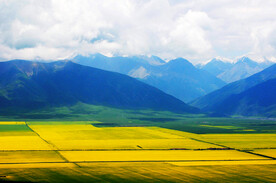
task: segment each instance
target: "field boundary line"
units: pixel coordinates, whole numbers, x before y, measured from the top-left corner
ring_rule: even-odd
[[[219,146],[226,148],[229,150],[235,150],[241,152],[250,154],[263,157],[268,158],[274,160],[276,160],[276,158],[269,156],[257,153],[252,152],[250,151],[244,150],[233,148],[223,145],[207,141],[197,139],[193,138],[189,138],[196,141],[203,142]]]
[[[218,146],[229,149],[233,150],[235,149],[224,145],[223,145],[211,142],[203,140],[197,139],[191,137],[190,139],[193,140],[200,142],[206,143]]]
[[[27,123],[28,122],[25,122],[26,126],[33,132],[42,140],[48,144],[49,145],[53,147],[53,150],[59,150],[58,147],[48,141],[42,137],[41,137],[39,133],[38,133],[30,127]]]
[[[249,151],[237,149],[237,151],[243,152],[255,155],[263,157],[273,159],[271,160],[276,160],[276,158],[271,156],[261,154]]]
[[[41,139],[48,144],[53,147],[53,148],[52,152],[53,151],[62,159],[67,163],[73,163],[71,162],[58,151],[59,149],[56,145],[48,141],[42,137],[41,137],[39,133],[34,130],[28,125],[27,121],[25,121],[26,126],[33,132]],[[78,167],[81,167],[77,164],[75,163],[72,164],[74,164]]]

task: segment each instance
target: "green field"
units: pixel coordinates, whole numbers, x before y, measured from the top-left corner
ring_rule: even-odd
[[[275,133],[260,133],[263,129],[256,128],[252,131],[243,131],[230,133],[230,131],[244,128],[249,129],[244,124],[251,124],[250,120],[228,119],[222,124],[223,119],[200,117],[187,118],[176,116],[181,120],[173,121],[171,117],[158,117],[161,122],[151,120],[151,122],[140,119],[135,122],[122,120],[122,122],[108,121],[100,122],[98,118],[90,121],[60,121],[32,120],[25,122],[6,121],[0,122],[0,180],[8,181],[61,182],[86,182],[90,181],[101,182],[222,182],[272,182],[276,180],[275,139]],[[187,128],[187,130],[175,130],[177,122],[181,128],[193,124],[193,128]],[[201,133],[191,133],[202,129]],[[265,123],[273,124],[272,120]],[[223,130],[229,130],[225,134]],[[261,119],[259,123],[264,123]],[[169,121],[161,119],[169,119]]]
[[[34,110],[31,112],[19,111],[15,114],[5,113],[5,115],[0,116],[0,121],[37,121],[52,124],[59,120],[59,124],[64,122],[68,124],[68,121],[83,121],[79,123],[85,123],[85,121],[90,121],[94,123],[98,121],[103,122],[97,125],[100,127],[141,126],[156,126],[161,127],[199,134],[214,134],[223,133],[221,134],[246,133],[252,134],[259,133],[276,133],[276,120],[258,119],[254,118],[250,119],[246,119],[215,117],[211,117],[201,114],[194,115],[188,114],[178,114],[166,111],[139,110],[121,109],[99,106],[89,105],[80,103],[70,107],[45,108],[45,109]]]

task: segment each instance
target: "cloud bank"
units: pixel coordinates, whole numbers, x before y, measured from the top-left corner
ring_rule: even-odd
[[[270,0],[263,1],[259,0],[250,1],[244,0],[237,1],[231,0],[135,0],[31,0],[0,0],[0,60],[6,60],[18,58],[27,59],[34,59],[53,60],[69,58],[78,54],[86,55],[98,52],[108,56],[117,55],[125,56],[136,55],[157,55],[164,59],[170,59],[178,57],[184,57],[195,63],[207,60],[216,56],[232,58],[243,55],[248,55],[257,59],[264,57],[276,61],[276,0]]]

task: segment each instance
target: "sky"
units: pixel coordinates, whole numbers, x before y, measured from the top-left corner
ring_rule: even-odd
[[[215,57],[224,57],[232,59],[242,56],[249,56],[253,59],[259,61],[266,59],[276,61],[276,0],[270,0],[152,0],[0,0],[0,60],[20,59],[39,60],[55,60],[71,58],[78,54],[85,55],[99,53],[109,56],[155,55],[167,60],[179,57],[185,58],[194,63],[204,62]]]

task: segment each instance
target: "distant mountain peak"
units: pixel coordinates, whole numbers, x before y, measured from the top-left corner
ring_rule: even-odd
[[[214,75],[217,76],[222,73],[232,68],[233,64],[234,63],[228,62],[226,62],[221,60],[217,58],[215,58],[213,59],[206,64],[201,67],[204,71],[205,70]]]
[[[258,63],[254,61],[248,57],[245,56],[241,58],[237,60],[238,61],[234,64],[236,65],[245,64],[253,68],[258,67]]]
[[[268,61],[266,62],[257,62],[253,60],[249,57],[248,56],[244,56],[239,58],[234,62],[226,62],[219,60],[221,59],[215,58],[213,59],[206,64],[200,67],[201,69],[205,70],[221,79],[226,82],[229,83],[242,79],[243,79],[263,70],[273,64],[273,63]]]
[[[193,66],[193,64],[186,59],[180,57],[169,61],[168,64],[172,64],[170,65],[174,64],[189,65]]]
[[[232,60],[231,59],[219,56],[218,56],[214,58],[210,61],[215,60],[213,61],[227,62],[231,63],[234,61]]]
[[[254,61],[252,60],[248,57],[244,56],[240,58],[236,61],[239,62],[243,62]]]
[[[223,62],[223,61],[217,58],[215,58],[211,59],[208,63],[207,61],[207,64],[217,62]]]
[[[130,58],[136,58],[141,59],[145,61],[151,65],[155,66],[158,65],[162,65],[166,63],[166,62],[159,57],[158,56],[150,55],[152,56],[138,55],[139,56],[134,56]]]
[[[175,72],[180,72],[189,71],[196,70],[196,69],[192,63],[191,63],[187,60],[183,58],[176,58],[176,59],[169,61],[167,64],[163,65],[169,69],[169,70],[173,70]]]
[[[242,57],[237,59],[236,63],[252,63],[256,64],[259,63],[246,56],[244,56]]]
[[[209,62],[208,62],[205,64],[203,65],[217,64],[233,64],[230,62],[226,61],[216,58],[211,59]]]
[[[102,58],[106,58],[108,57],[100,53],[93,53],[91,54],[86,54],[88,55],[84,54],[79,54],[73,57],[72,60],[87,59],[91,59]]]
[[[159,57],[157,56],[152,55],[150,58],[151,63],[150,61],[150,63],[153,65],[161,65],[167,63]]]

